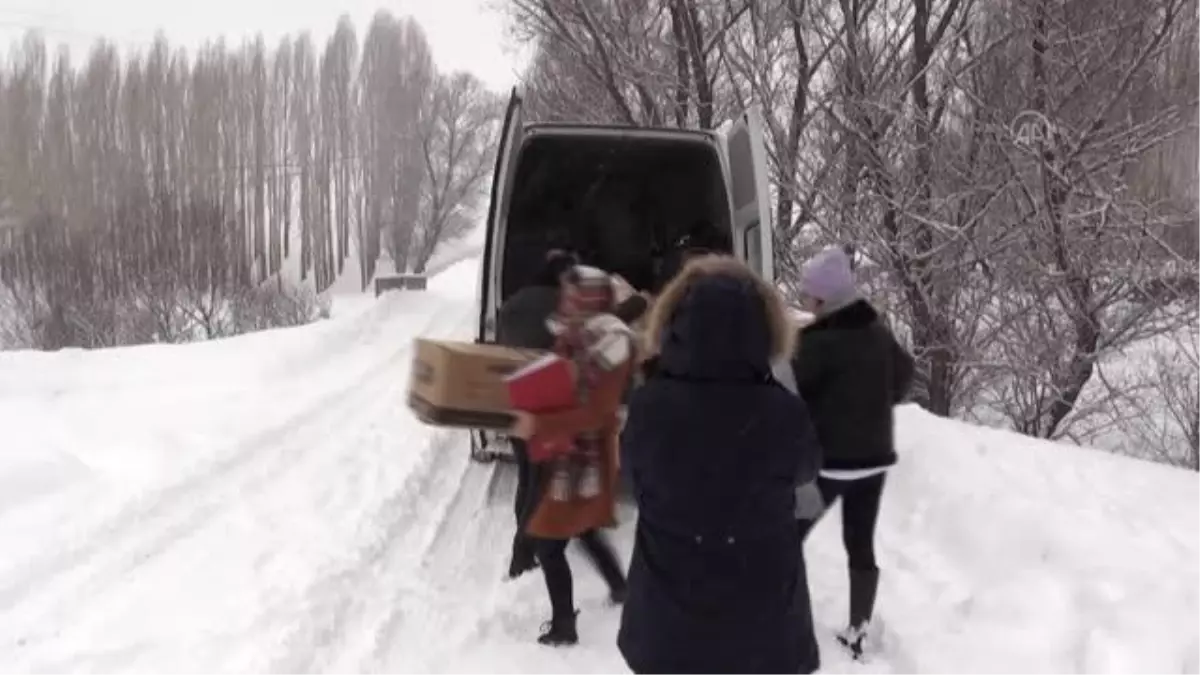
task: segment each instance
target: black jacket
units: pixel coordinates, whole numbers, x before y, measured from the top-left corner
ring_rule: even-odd
[[[745,284],[717,277],[699,282],[674,310],[654,376],[634,392],[621,439],[622,467],[628,470],[638,508],[636,535],[618,641],[619,648],[634,673],[807,673],[819,667],[801,541],[794,522],[795,486],[815,479],[819,451],[804,403],[773,380],[767,355],[770,339],[761,302]]]
[[[823,468],[845,470],[884,467],[896,463],[893,432],[893,407],[906,396],[913,377],[913,359],[899,344],[873,307],[863,299],[820,318],[800,331],[799,344],[793,366],[799,392],[809,407],[824,454]]]
[[[504,302],[498,313],[496,337],[499,344],[514,347],[549,350],[553,348],[555,340],[547,325],[547,321],[557,309],[559,296],[558,286],[538,285],[531,285],[520,289]]]
[[[549,252],[529,283],[504,301],[498,313],[496,331],[496,341],[500,344],[513,347],[552,350],[555,340],[547,325],[547,321],[557,309],[561,276],[578,262],[577,257],[569,252],[556,250]]]

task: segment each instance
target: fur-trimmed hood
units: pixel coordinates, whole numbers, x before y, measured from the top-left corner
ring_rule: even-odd
[[[657,368],[666,374],[705,380],[733,380],[762,379],[770,376],[772,360],[791,355],[794,331],[776,292],[743,264],[732,257],[720,256],[705,256],[692,260],[664,291],[656,303],[648,322],[647,347],[657,359]]]

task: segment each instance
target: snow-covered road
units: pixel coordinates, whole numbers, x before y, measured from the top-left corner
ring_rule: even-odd
[[[511,530],[511,476],[506,468],[470,463],[465,433],[427,429],[411,417],[404,404],[412,336],[470,337],[476,316],[473,287],[478,261],[466,260],[437,275],[426,293],[393,294],[319,324],[204,344],[45,354],[0,352],[0,670],[20,672],[611,672],[625,670],[614,644],[619,610],[605,606],[603,585],[579,558],[575,564],[582,644],[572,651],[543,649],[532,641],[547,610],[539,574],[503,584]],[[845,573],[836,513],[819,527],[810,546],[810,571],[826,672],[1196,672],[1200,670],[1199,483],[1195,474],[936,419],[908,407],[900,415],[901,464],[892,475],[880,532],[884,653],[870,665],[852,665],[833,647],[832,634],[845,614]],[[633,514],[626,509],[615,540],[628,556]]]

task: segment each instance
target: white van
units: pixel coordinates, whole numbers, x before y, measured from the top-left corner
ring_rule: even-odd
[[[579,253],[585,262],[622,275],[640,290],[657,291],[657,270],[671,245],[698,223],[729,232],[734,254],[771,282],[774,277],[767,157],[760,111],[752,109],[714,131],[569,124],[527,124],[523,121],[521,97],[515,88],[509,101],[493,177],[480,278],[478,342],[494,341],[496,318],[502,302],[530,280],[551,248],[569,248]],[[473,455],[486,459],[486,436],[474,433]]]

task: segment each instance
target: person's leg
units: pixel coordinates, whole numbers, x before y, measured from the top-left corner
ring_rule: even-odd
[[[552,610],[552,616],[549,626],[539,638],[540,643],[553,645],[574,644],[577,640],[573,594],[573,581],[569,565],[565,555],[567,540],[536,540],[537,557],[541,565],[549,596]]]
[[[870,477],[845,482],[845,487],[842,494],[843,532],[843,539],[847,554],[850,570],[877,571],[874,544],[874,537],[879,514],[885,478],[885,474],[881,473]]]
[[[627,590],[627,581],[619,563],[614,549],[611,544],[600,530],[591,530],[580,535],[579,539],[592,563],[600,573],[608,586],[611,600],[616,604],[620,604],[624,602]]]
[[[526,444],[524,440],[517,438],[513,438],[509,441],[517,466],[517,482],[514,500],[514,517],[519,530],[523,525],[522,518],[525,507],[525,500],[528,493],[528,482],[530,470],[530,464]]]
[[[848,629],[840,639],[856,658],[862,655],[867,627],[872,619],[878,589],[879,573],[874,548],[874,539],[885,479],[885,473],[849,482],[843,496],[843,539],[848,559],[850,593]]]
[[[532,496],[536,491],[533,486],[535,477],[534,468],[529,460],[526,443],[520,439],[511,439],[511,444],[517,464],[517,485],[514,500],[514,513],[516,528],[513,540],[512,551],[508,573],[509,579],[516,578],[536,567],[535,548],[533,542],[523,531],[532,507]]]

